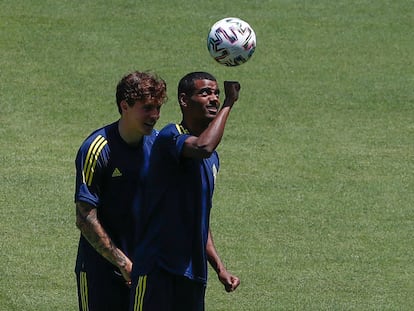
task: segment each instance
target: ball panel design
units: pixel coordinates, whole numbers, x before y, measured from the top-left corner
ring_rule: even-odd
[[[254,31],[248,23],[238,18],[226,18],[217,22],[212,26],[208,35],[207,45],[210,55],[219,63],[226,66],[238,66],[248,61],[254,53],[256,46],[256,36]]]

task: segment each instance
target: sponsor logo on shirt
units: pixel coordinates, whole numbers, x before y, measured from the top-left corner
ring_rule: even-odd
[[[122,176],[122,173],[118,170],[120,169],[116,168],[115,169],[112,174],[112,177],[118,177]]]

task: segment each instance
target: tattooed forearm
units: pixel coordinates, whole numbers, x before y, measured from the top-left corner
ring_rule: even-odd
[[[97,213],[96,208],[86,203],[80,202],[76,202],[76,225],[80,230],[82,234],[95,249],[99,253],[113,264],[117,266],[121,267],[125,266],[126,262],[125,256],[116,246],[106,232],[99,221],[97,217]]]

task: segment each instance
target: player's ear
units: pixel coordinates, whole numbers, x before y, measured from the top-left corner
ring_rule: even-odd
[[[181,107],[187,107],[187,103],[188,97],[185,93],[180,93],[179,98],[178,96],[179,100],[179,103]]]
[[[120,104],[121,111],[126,111],[128,107],[128,102],[127,104],[126,100],[122,100]]]

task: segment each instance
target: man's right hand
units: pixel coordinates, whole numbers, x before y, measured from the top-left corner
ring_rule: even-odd
[[[225,99],[224,104],[231,105],[232,105],[237,101],[239,96],[239,92],[241,87],[238,81],[224,81]]]

